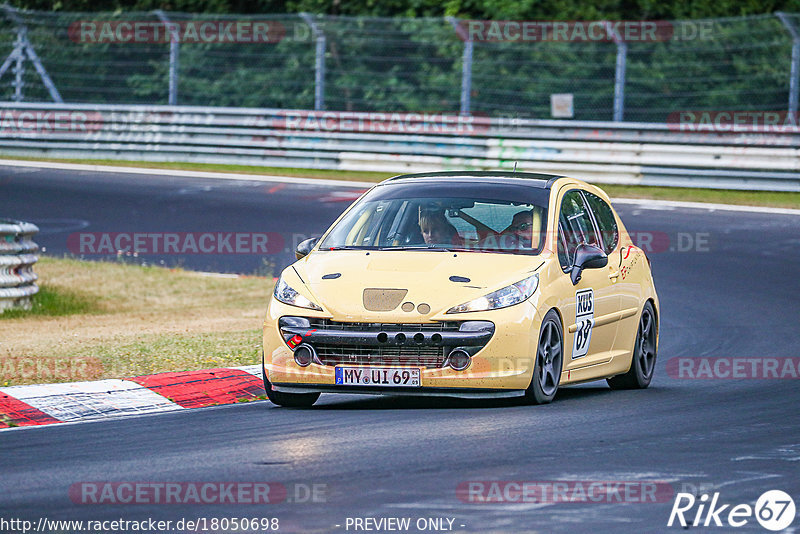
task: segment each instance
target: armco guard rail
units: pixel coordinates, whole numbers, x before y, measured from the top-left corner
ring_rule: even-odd
[[[43,157],[195,162],[326,169],[407,172],[455,169],[513,169],[566,174],[596,182],[668,186],[785,191],[800,191],[800,128],[706,127],[699,131],[696,125],[538,120],[428,114],[360,113],[241,108],[0,103],[0,155]]]
[[[40,230],[34,224],[0,218],[0,313],[9,308],[29,308],[31,304],[31,298],[40,290],[35,282],[39,278],[33,271],[33,266],[38,260],[38,245],[31,239]]]

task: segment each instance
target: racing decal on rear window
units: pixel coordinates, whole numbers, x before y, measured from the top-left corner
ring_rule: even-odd
[[[572,359],[583,357],[588,353],[594,321],[594,301],[592,288],[576,292],[576,322],[577,328],[574,339],[572,355]]]

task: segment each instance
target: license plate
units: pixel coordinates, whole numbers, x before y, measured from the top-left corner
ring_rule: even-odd
[[[398,387],[420,387],[420,368],[387,368],[343,367],[335,367],[335,385],[387,386]]]

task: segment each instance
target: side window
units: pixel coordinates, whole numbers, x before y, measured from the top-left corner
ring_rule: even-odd
[[[568,192],[563,196],[559,216],[559,238],[558,253],[561,266],[565,271],[573,264],[575,251],[580,244],[587,244],[600,246],[588,208],[579,190],[573,190]]]
[[[567,252],[567,243],[565,235],[565,231],[560,221],[559,223],[558,232],[558,238],[557,247],[558,255],[561,267],[565,272],[570,268],[569,260]]]
[[[584,192],[587,202],[593,213],[596,221],[599,227],[600,235],[603,245],[603,250],[609,255],[616,247],[619,240],[619,234],[617,225],[613,211],[609,205],[601,198],[589,192]]]

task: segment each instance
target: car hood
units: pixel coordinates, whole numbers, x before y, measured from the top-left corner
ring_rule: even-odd
[[[450,308],[525,278],[542,265],[543,259],[538,256],[492,253],[472,253],[435,251],[361,251],[315,251],[292,266],[318,303],[336,319],[353,321],[368,320],[423,322],[441,315]]]

